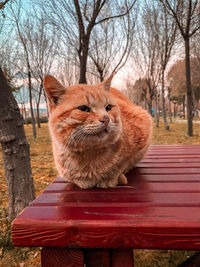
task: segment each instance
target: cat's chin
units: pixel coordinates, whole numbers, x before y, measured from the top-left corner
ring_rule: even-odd
[[[93,151],[95,149],[96,151],[100,149],[104,149],[108,147],[118,141],[120,137],[120,133],[115,133],[107,131],[109,130],[105,130],[98,133],[92,135],[87,135],[87,138],[84,139],[84,142],[71,142],[70,145],[67,146],[70,151],[75,152]]]

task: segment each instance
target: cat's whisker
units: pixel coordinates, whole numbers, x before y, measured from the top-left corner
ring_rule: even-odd
[[[82,128],[78,129],[78,130],[76,129],[75,133],[73,133],[70,137],[68,141],[68,148],[73,142],[73,144],[78,145],[78,144],[81,140],[82,142],[85,135],[84,132]]]

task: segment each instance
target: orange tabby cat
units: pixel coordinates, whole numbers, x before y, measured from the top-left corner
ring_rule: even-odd
[[[135,105],[118,90],[110,87],[112,76],[99,85],[91,85],[81,84],[64,88],[53,76],[47,75],[44,81],[44,86],[48,99],[48,103],[50,112],[49,121],[49,125],[53,146],[54,159],[60,176],[65,177],[67,181],[75,184],[82,188],[103,187],[101,188],[113,187],[119,184],[126,184],[127,180],[124,174],[133,167],[143,158],[149,146],[151,137],[152,127],[152,123],[151,116],[144,110],[140,107]]]

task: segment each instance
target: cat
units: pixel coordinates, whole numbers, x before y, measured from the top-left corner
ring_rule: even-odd
[[[44,88],[48,99],[49,115],[49,127],[52,140],[55,163],[60,176],[65,178],[69,182],[75,184],[79,187],[85,189],[96,187],[103,188],[114,187],[120,184],[124,185],[128,182],[125,174],[139,162],[144,156],[147,151],[150,144],[152,131],[152,119],[150,115],[139,106],[133,104],[126,96],[116,89],[111,88],[111,82],[113,75],[103,82],[97,85],[80,84],[73,86],[65,87],[52,76],[47,74],[44,79]]]

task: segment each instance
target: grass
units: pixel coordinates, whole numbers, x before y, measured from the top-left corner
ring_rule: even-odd
[[[161,121],[160,123],[160,127],[158,128],[154,127],[153,133],[152,144],[158,145],[177,144],[200,144],[200,123],[194,123],[194,129],[193,136],[191,137],[190,138],[187,134],[187,126],[186,121],[175,120],[172,124],[169,125],[171,130],[167,131],[164,129],[164,125]]]
[[[6,182],[3,170],[3,163],[0,152],[0,221],[1,225],[0,234],[0,267],[12,267],[16,266],[33,267],[40,267],[40,249],[18,248],[13,248],[10,239],[10,225],[6,217],[8,200]],[[26,135],[30,144],[31,163],[34,180],[36,195],[40,194],[49,183],[54,179],[57,174],[53,159],[52,153],[51,142],[47,124],[42,124],[42,128],[38,130],[38,136],[36,140],[33,139],[31,125],[25,126]],[[195,252],[181,251],[141,250],[135,250],[135,267],[174,267],[184,261],[188,256],[193,254]],[[196,123],[194,125],[194,137],[188,137],[186,133],[187,131],[187,126],[185,122],[174,121],[170,126],[170,131],[165,131],[162,121],[159,128],[154,127],[152,142],[152,144],[200,144],[200,124]]]

